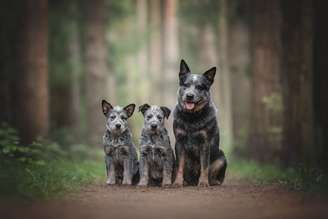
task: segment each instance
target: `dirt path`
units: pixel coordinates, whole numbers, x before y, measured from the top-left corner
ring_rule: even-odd
[[[253,218],[273,218],[277,219],[290,218],[295,218],[299,219],[306,218],[328,218],[328,201],[323,199],[304,194],[289,191],[276,185],[259,186],[230,178],[220,187],[199,188],[195,187],[175,188],[169,188],[165,189],[159,188],[114,187],[99,185],[94,185],[84,189],[77,194],[73,194],[63,200],[51,201],[39,203],[32,203],[7,207],[4,212],[0,212],[1,218],[47,219],[90,218],[118,218],[154,218],[158,219],[165,218],[177,218],[181,219],[186,218],[208,219],[215,218]]]

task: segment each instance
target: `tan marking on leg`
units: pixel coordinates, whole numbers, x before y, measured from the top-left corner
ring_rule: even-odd
[[[181,156],[179,162],[179,166],[176,178],[174,184],[176,186],[182,186],[183,184],[183,174],[185,162],[185,157],[184,150],[181,154]]]
[[[210,177],[211,179],[215,179],[214,184],[219,184],[222,182],[218,182],[217,177],[219,173],[223,167],[225,162],[221,159],[218,159],[216,160],[211,164],[210,169]]]

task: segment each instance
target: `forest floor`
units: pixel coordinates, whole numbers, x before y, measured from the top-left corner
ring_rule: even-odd
[[[291,191],[279,185],[273,184],[265,184],[260,185],[241,180],[237,177],[232,176],[228,176],[223,186],[202,188],[194,187],[172,188],[144,188],[117,186],[111,187],[107,186],[102,183],[93,184],[84,188],[78,192],[70,194],[61,199],[35,202],[4,202],[0,203],[0,212],[1,218],[47,219],[98,218],[154,218],[158,219],[171,218],[198,218],[208,219],[215,218],[241,218],[245,219],[250,218],[273,218],[277,219],[290,218],[328,218],[328,200],[320,195],[301,192]]]

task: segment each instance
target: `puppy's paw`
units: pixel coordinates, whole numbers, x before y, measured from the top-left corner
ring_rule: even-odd
[[[148,184],[149,183],[145,180],[141,180],[138,184],[138,186],[143,187],[147,186]]]
[[[172,186],[172,183],[169,181],[165,182],[163,182],[162,185],[162,187],[168,188]]]
[[[131,185],[132,184],[131,179],[123,179],[122,185]]]
[[[109,185],[114,185],[115,184],[115,180],[107,179],[106,184]]]

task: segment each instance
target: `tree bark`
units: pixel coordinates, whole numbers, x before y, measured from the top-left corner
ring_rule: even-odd
[[[103,115],[101,112],[101,99],[105,97],[106,83],[106,76],[108,72],[106,60],[106,54],[107,48],[105,38],[105,7],[104,0],[86,1],[86,8],[87,12],[86,16],[85,49],[86,56],[85,60],[86,66],[86,99],[87,121],[87,134],[89,143],[95,146],[101,144],[101,137],[103,133],[104,125],[104,120]],[[109,101],[112,102],[112,94],[107,94],[110,98]]]
[[[291,165],[300,162],[311,163],[314,161],[313,156],[314,149],[312,148],[313,144],[313,85],[313,65],[312,61],[313,59],[312,52],[313,48],[312,19],[312,2],[307,0],[296,1],[298,0],[283,1],[283,31],[282,35],[283,43],[283,68],[282,68],[284,111],[283,130],[283,137],[282,160],[285,165]]]
[[[160,101],[163,97],[161,90],[162,84],[162,79],[161,81],[162,73],[162,46],[161,25],[161,0],[149,0],[149,29],[150,33],[149,52],[149,72],[151,80],[150,83],[151,85],[150,90],[152,94],[150,97],[152,102],[155,104],[160,104],[159,100]]]
[[[81,74],[82,70],[81,65],[82,65],[81,52],[81,40],[79,34],[78,13],[78,9],[79,10],[77,1],[72,1],[69,12],[70,16],[70,30],[68,40],[68,51],[71,70],[70,75],[70,79],[71,83],[70,88],[70,95],[69,112],[68,112],[70,119],[70,127],[74,134],[77,140],[81,138],[81,85],[80,87],[81,81]]]
[[[139,75],[138,79],[139,89],[140,92],[138,100],[141,102],[145,102],[149,101],[149,83],[147,83],[148,78],[148,64],[147,45],[146,40],[148,35],[147,31],[147,0],[137,0],[136,4],[137,18],[137,28],[138,26],[137,33],[139,45],[138,52],[137,58],[138,56],[138,67],[137,65]]]
[[[217,80],[219,84],[220,91],[218,91],[220,96],[219,115],[220,120],[221,118],[221,122],[222,128],[221,127],[222,144],[227,149],[231,149],[233,142],[233,131],[231,97],[231,84],[230,65],[228,57],[228,31],[229,33],[228,25],[228,21],[229,17],[228,12],[228,4],[227,0],[220,0],[219,25],[219,33],[218,37],[219,39],[219,46],[218,50],[219,56],[219,63],[218,76]]]
[[[163,75],[163,80],[166,83],[164,92],[165,97],[162,103],[169,107],[173,107],[176,102],[177,81],[179,60],[178,59],[178,34],[176,12],[177,14],[177,4],[176,0],[164,0],[163,5],[163,65],[164,70]]]
[[[243,155],[245,149],[246,149],[248,130],[250,123],[250,118],[251,114],[250,109],[250,79],[249,75],[250,57],[250,33],[248,20],[249,12],[248,2],[241,2],[237,0],[233,0],[229,4],[237,3],[240,4],[237,15],[237,9],[233,7],[228,7],[230,20],[228,23],[229,29],[228,33],[229,45],[228,59],[230,63],[231,87],[231,102],[232,118],[233,140],[233,150],[240,155]]]
[[[249,152],[251,157],[263,161],[279,157],[281,128],[281,100],[280,74],[281,68],[280,64],[281,46],[281,28],[280,1],[276,0],[255,0],[251,2],[253,11],[252,26],[252,76],[251,109],[252,113],[251,117],[250,132],[248,143],[250,148]]]
[[[315,143],[316,147],[315,149],[317,156],[317,160],[320,166],[327,169],[328,167],[328,100],[328,73],[327,75],[328,64],[327,60],[328,54],[328,31],[326,27],[326,22],[328,18],[327,9],[327,2],[316,0],[314,3],[315,14],[314,21],[314,105],[315,137]]]
[[[18,49],[18,59],[20,67],[20,75],[17,79],[16,107],[15,114],[17,126],[22,143],[27,144],[31,143],[38,137],[47,137],[49,125],[48,102],[48,18],[48,2],[45,0],[38,0],[32,1],[26,0],[22,3],[24,8],[24,14],[21,21],[22,25],[21,36]]]
[[[160,83],[165,83],[162,88],[163,96],[162,105],[169,107],[173,110],[177,100],[176,94],[178,85],[177,81],[178,75],[178,67],[179,63],[178,54],[178,38],[177,19],[176,15],[177,11],[177,0],[164,0],[163,5],[163,14],[162,19],[163,29],[163,69],[162,82]],[[170,139],[174,139],[173,131],[171,127],[168,128]],[[173,116],[170,116],[168,120],[167,124],[173,124]],[[171,144],[174,145],[174,142]]]

